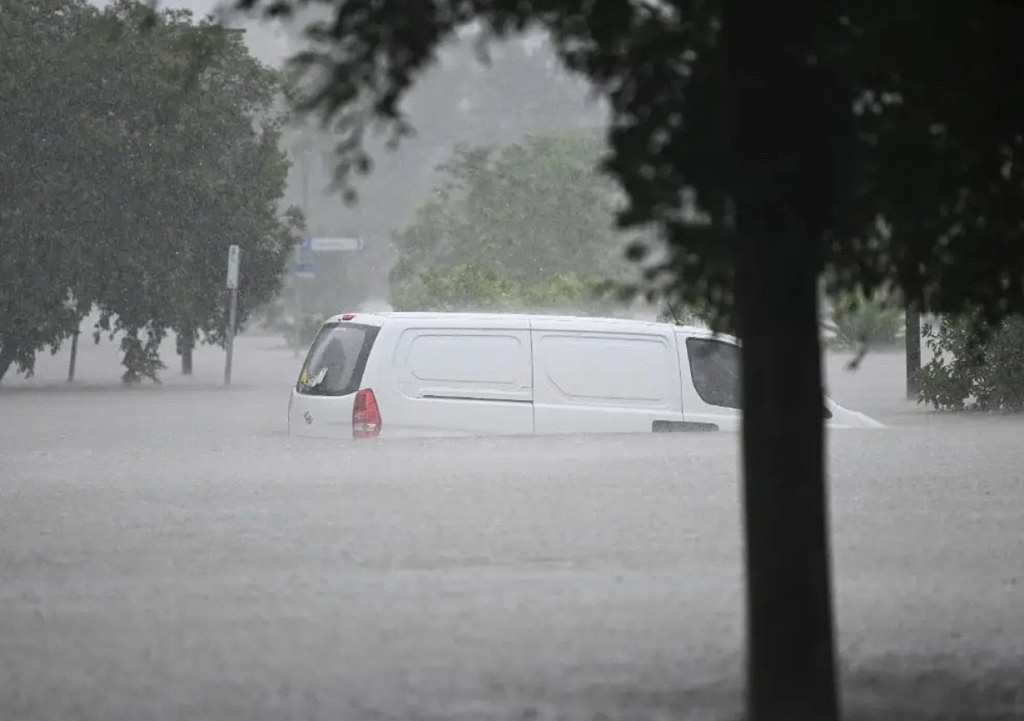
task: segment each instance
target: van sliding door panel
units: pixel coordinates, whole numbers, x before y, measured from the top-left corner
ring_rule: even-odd
[[[650,433],[654,420],[682,420],[677,363],[673,338],[668,334],[621,332],[558,330],[533,330],[534,374],[534,407],[535,429],[538,434],[569,433]]]
[[[396,343],[393,365],[397,390],[395,417],[399,427],[390,426],[396,434],[407,433],[419,435],[444,434],[531,434],[533,430],[532,402],[533,398],[529,332],[524,330],[493,328],[407,328]]]

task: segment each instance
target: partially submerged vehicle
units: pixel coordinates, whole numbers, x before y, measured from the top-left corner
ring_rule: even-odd
[[[289,401],[288,424],[291,435],[341,438],[640,433],[682,431],[737,431],[740,427],[739,343],[735,338],[696,327],[623,319],[512,314],[430,313],[345,313],[326,320],[310,347]],[[824,414],[828,428],[879,428],[882,424],[825,398]]]

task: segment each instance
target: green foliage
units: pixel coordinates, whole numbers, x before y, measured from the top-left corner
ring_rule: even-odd
[[[396,310],[437,311],[489,311],[506,310],[512,306],[519,294],[515,284],[493,268],[468,264],[451,269],[426,271],[398,289],[392,296],[392,305]]]
[[[487,259],[515,281],[572,271],[608,274],[623,267],[620,250],[624,243],[613,227],[615,204],[619,199],[613,183],[596,170],[603,149],[599,138],[588,133],[528,137],[523,143],[498,148],[459,146],[451,158],[439,167],[443,181],[433,197],[419,209],[414,223],[394,237],[400,255],[397,276],[408,270],[460,265],[468,260]]]
[[[563,273],[526,287],[522,292],[523,300],[522,307],[535,312],[570,312],[586,314],[605,313],[618,299],[618,285],[599,276],[582,276],[572,273]]]
[[[846,349],[858,349],[870,347],[895,345],[901,338],[904,331],[904,311],[900,304],[889,294],[878,292],[869,295],[861,290],[840,294],[832,303],[830,318],[827,324],[832,333],[831,344],[836,347]]]
[[[96,197],[100,190],[91,182],[85,182],[90,172],[90,154],[77,143],[100,132],[91,104],[100,78],[90,76],[86,65],[92,50],[87,37],[82,37],[80,18],[96,16],[83,2],[72,0],[34,0],[21,3],[6,3],[0,15],[0,163],[4,180],[0,184],[0,379],[12,364],[23,373],[32,372],[36,351],[48,346],[55,352],[63,339],[73,333],[90,304],[81,269],[90,252],[75,239],[90,222],[78,212],[83,197]]]
[[[159,357],[159,347],[164,335],[160,328],[148,327],[144,333],[134,329],[123,335],[120,346],[124,356],[123,363],[125,370],[122,376],[122,382],[127,385],[139,385],[143,380],[148,379],[154,382],[159,382],[158,372],[166,367]]]
[[[924,330],[927,345],[934,357],[920,370],[918,400],[940,410],[1024,411],[1024,318],[1013,315],[994,326],[985,322],[979,313],[964,316],[942,318],[937,328],[929,326]]]
[[[240,37],[178,9],[155,13],[143,1],[119,0],[101,10],[78,0],[25,0],[0,13],[0,97],[4,97],[4,131],[0,138],[0,158],[7,180],[0,188],[0,282],[4,310],[0,322],[0,375],[12,361],[21,372],[31,373],[37,349],[58,345],[94,306],[100,310],[99,332],[124,335],[126,383],[154,376],[160,365],[150,362],[150,340],[175,330],[182,338],[222,343],[226,327],[224,279],[228,246],[234,242],[243,248],[238,314],[243,324],[252,309],[277,293],[284,260],[302,222],[297,213],[278,214],[288,165],[278,148],[279,122],[270,111],[279,90],[275,74],[249,56]]]
[[[469,263],[449,269],[427,271],[401,287],[392,299],[395,310],[435,311],[550,312],[599,313],[607,308],[612,295],[609,285],[604,279],[582,277],[572,274],[559,274],[535,283],[514,280],[501,273],[495,266]]]
[[[475,301],[490,307],[505,307],[514,302],[543,303],[546,298],[561,303],[583,292],[576,286],[591,283],[592,276],[618,280],[627,276],[629,266],[623,255],[626,239],[614,226],[614,214],[620,198],[612,182],[597,170],[602,144],[592,133],[531,136],[519,144],[498,148],[460,146],[442,167],[443,183],[418,211],[413,224],[393,236],[399,257],[391,276],[393,304],[413,308],[421,295],[462,305]],[[443,276],[457,267],[467,274],[454,287]]]
[[[187,12],[169,11],[152,16],[132,1],[113,4],[105,15],[119,30],[116,61],[123,65],[122,82],[149,80],[148,104],[134,108],[135,116],[122,115],[122,121],[131,120],[140,143],[138,167],[129,166],[123,193],[137,205],[129,230],[137,239],[133,253],[120,253],[96,299],[104,319],[113,317],[114,327],[129,334],[147,325],[176,331],[182,336],[222,344],[226,336],[227,319],[224,280],[228,245],[237,244],[242,248],[238,311],[240,328],[253,308],[271,299],[279,288],[284,263],[302,221],[294,210],[281,219],[277,206],[283,192],[288,164],[278,147],[279,121],[269,112],[279,88],[274,73],[250,57],[241,38],[205,21],[195,25]],[[167,109],[164,118],[150,119],[153,107]]]

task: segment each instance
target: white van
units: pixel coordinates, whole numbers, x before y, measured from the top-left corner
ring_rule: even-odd
[[[686,430],[739,430],[739,345],[735,339],[705,329],[631,320],[503,314],[423,313],[338,314],[325,322],[311,345],[288,404],[290,435],[338,438],[512,435],[583,433],[643,433]],[[880,427],[880,423],[825,399],[825,415],[831,428]]]

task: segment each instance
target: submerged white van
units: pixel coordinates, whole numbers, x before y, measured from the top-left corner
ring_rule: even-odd
[[[736,339],[699,328],[633,320],[502,314],[425,313],[338,314],[325,322],[311,345],[289,401],[288,424],[291,435],[337,438],[631,433],[695,430],[739,430],[739,346]],[[875,428],[882,424],[825,399],[825,415],[830,428]]]

